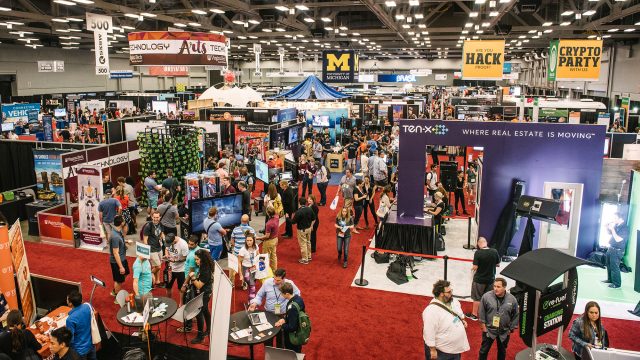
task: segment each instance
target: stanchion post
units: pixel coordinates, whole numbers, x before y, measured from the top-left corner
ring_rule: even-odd
[[[448,272],[448,259],[449,259],[448,255],[444,255],[443,257],[444,261],[444,280],[447,280]]]
[[[368,281],[363,278],[366,254],[367,247],[364,244],[362,247],[362,259],[360,273],[360,278],[356,279],[354,283],[359,286],[366,286],[368,285]]]
[[[468,229],[467,244],[463,245],[463,248],[469,250],[474,250],[475,248],[475,246],[471,245],[471,227],[472,223],[470,215],[468,218]]]

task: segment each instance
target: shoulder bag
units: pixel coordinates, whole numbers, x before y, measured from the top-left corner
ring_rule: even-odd
[[[457,318],[462,322],[463,320],[459,315],[444,305],[440,303],[434,302],[432,302],[428,305],[434,305],[439,307],[445,310]]]

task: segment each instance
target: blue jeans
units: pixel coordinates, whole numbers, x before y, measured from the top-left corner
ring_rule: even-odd
[[[79,356],[83,360],[97,360],[95,345],[87,354]]]
[[[607,251],[606,256],[607,280],[616,286],[621,286],[620,263],[622,258],[624,254],[622,250],[616,248],[610,247]]]
[[[346,262],[348,261],[348,257],[349,247],[351,236],[349,236],[351,235],[343,237],[337,236],[337,249],[339,257],[344,253],[344,257],[343,261]]]
[[[219,260],[223,249],[223,245],[213,245],[209,244],[209,250],[211,254],[211,256],[214,261],[218,261]]]
[[[323,182],[325,183],[317,183],[318,190],[320,194],[320,199],[319,203],[323,205],[326,204],[327,199],[326,196],[326,192],[328,184],[328,182]]]
[[[460,360],[462,355],[458,354],[450,354],[442,352],[438,350],[437,353],[437,357],[436,359],[432,359],[430,353],[429,347],[426,344],[424,345],[425,351],[426,360]]]

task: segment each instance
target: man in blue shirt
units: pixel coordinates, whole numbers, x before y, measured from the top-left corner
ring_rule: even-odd
[[[207,239],[210,252],[213,260],[215,261],[219,260],[222,252],[223,242],[223,237],[228,233],[217,220],[217,207],[214,206],[209,209],[208,214],[208,218],[204,220],[203,225],[205,231],[205,235]]]
[[[281,293],[280,288],[285,282],[290,284],[293,288],[293,294],[300,296],[301,292],[291,280],[285,279],[286,273],[285,269],[279,268],[274,273],[274,277],[266,280],[249,306],[249,311],[253,311],[265,301],[265,310],[273,313],[277,315],[285,314],[288,301]]]
[[[133,265],[133,288],[134,292],[137,297],[141,297],[151,292],[153,280],[153,276],[150,263],[148,259],[142,256],[138,256]]]
[[[115,228],[114,224],[113,224],[115,216],[119,213],[121,209],[121,205],[119,201],[112,197],[112,188],[104,192],[105,199],[99,203],[98,208],[100,216],[100,220],[103,225],[107,243],[109,243],[111,237],[111,233]]]
[[[72,334],[72,340],[70,346],[80,355],[83,360],[96,360],[96,351],[92,342],[91,325],[92,310],[90,305],[82,302],[82,294],[74,289],[67,297],[68,306],[72,307],[68,314],[66,321],[66,326]]]
[[[157,183],[156,178],[157,175],[155,171],[151,170],[149,174],[144,180],[144,185],[147,192],[147,202],[148,200],[147,214],[150,216],[152,210],[157,209],[158,203],[159,192],[163,187]]]

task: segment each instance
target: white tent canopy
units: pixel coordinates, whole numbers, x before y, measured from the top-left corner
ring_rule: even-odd
[[[263,102],[262,94],[248,86],[243,88],[235,87],[224,87],[218,89],[214,87],[207,89],[199,98],[199,100],[212,100],[217,103],[227,103],[237,107],[241,107],[245,106],[250,102]]]

